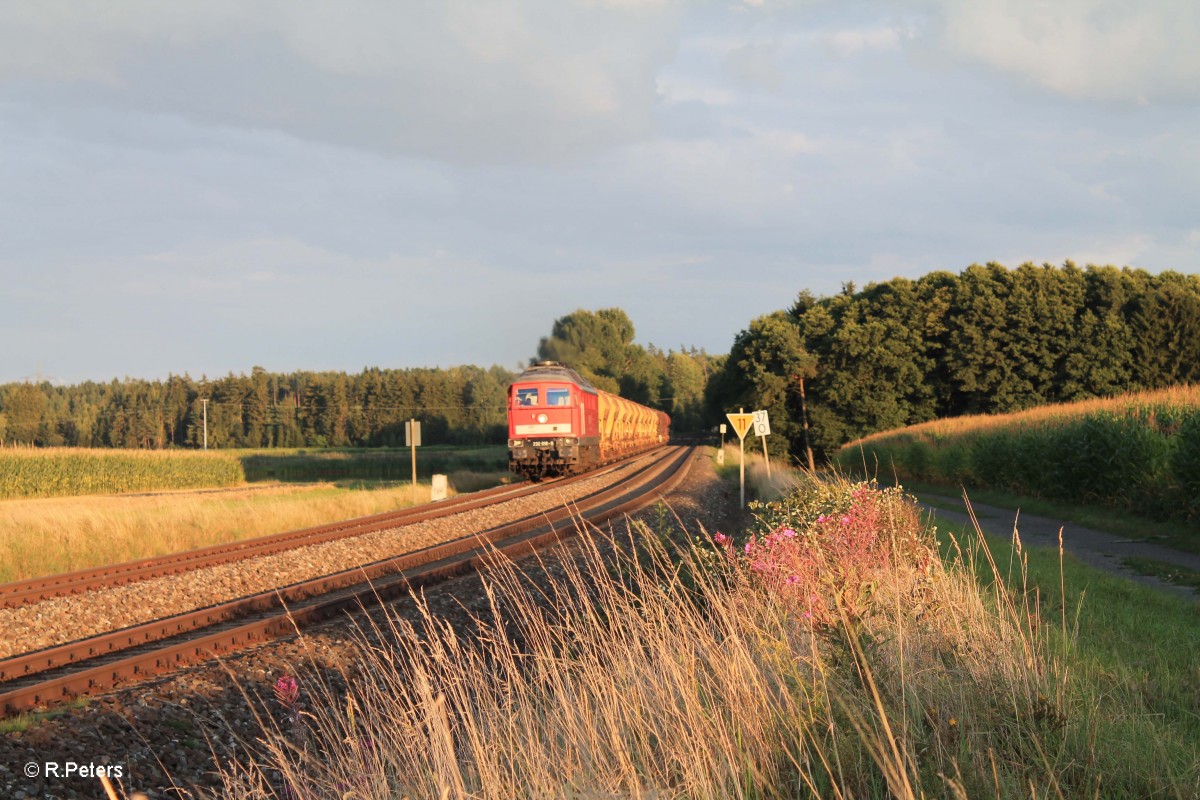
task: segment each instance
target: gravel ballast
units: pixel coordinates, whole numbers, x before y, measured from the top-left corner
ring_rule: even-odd
[[[613,484],[636,468],[633,464],[593,478],[451,516],[230,563],[92,592],[50,599],[15,609],[0,609],[0,630],[6,633],[0,643],[0,658],[29,652],[256,594],[472,535],[506,523],[559,508]]]

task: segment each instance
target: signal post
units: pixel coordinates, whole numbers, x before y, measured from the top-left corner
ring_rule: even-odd
[[[405,444],[411,448],[412,478],[412,484],[413,502],[414,506],[418,504],[417,491],[417,467],[416,448],[422,444],[421,439],[421,422],[414,419],[411,419],[405,423]]]
[[[744,413],[744,409],[739,409],[739,414],[727,413],[727,417],[739,439],[740,469],[740,506],[745,508],[745,470],[744,447],[744,437],[749,430],[754,420],[754,414]]]

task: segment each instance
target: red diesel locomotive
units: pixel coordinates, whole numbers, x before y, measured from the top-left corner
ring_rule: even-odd
[[[508,442],[510,471],[533,480],[580,472],[665,443],[669,436],[670,419],[666,414],[597,389],[573,370],[559,362],[541,361],[526,370],[510,385],[508,396]]]

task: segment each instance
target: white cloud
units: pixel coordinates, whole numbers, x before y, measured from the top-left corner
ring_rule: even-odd
[[[749,87],[778,91],[783,84],[783,75],[777,63],[778,44],[771,42],[750,42],[728,51],[725,61],[726,67],[736,80]]]
[[[39,102],[88,103],[180,115],[209,124],[281,130],[303,138],[381,150],[430,154],[454,160],[554,160],[642,138],[652,132],[657,70],[673,55],[680,11],[673,3],[593,2],[586,0],[507,0],[486,4],[457,0],[429,3],[372,0],[332,4],[316,0],[261,0],[254,2],[157,3],[150,0],[117,0],[70,3],[60,0],[22,0],[7,4],[0,26],[0,94],[34,87]]]
[[[980,62],[1006,72],[1013,73],[1053,91],[1072,98],[1144,104],[1156,100],[1194,99],[1200,96],[1200,5],[1190,0],[1012,0],[1005,3],[929,0],[938,24],[928,30],[938,30],[936,43],[959,58]]]
[[[834,32],[824,37],[826,50],[837,57],[844,58],[868,51],[895,50],[899,48],[905,39],[910,37],[911,33],[898,27],[887,26],[883,27],[848,29]]]
[[[663,100],[669,104],[687,103],[694,102],[709,106],[732,106],[738,98],[735,92],[715,86],[675,76],[660,76],[658,80],[658,90]]]

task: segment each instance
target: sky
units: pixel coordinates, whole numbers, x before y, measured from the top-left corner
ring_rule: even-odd
[[[577,309],[623,308],[643,344],[724,353],[754,317],[788,307],[802,289],[824,296],[854,285],[985,263],[1090,263],[1200,273],[1200,5],[1191,0],[711,0],[346,0],[0,0],[0,382],[100,380],[291,371],[526,363],[556,319]]]

